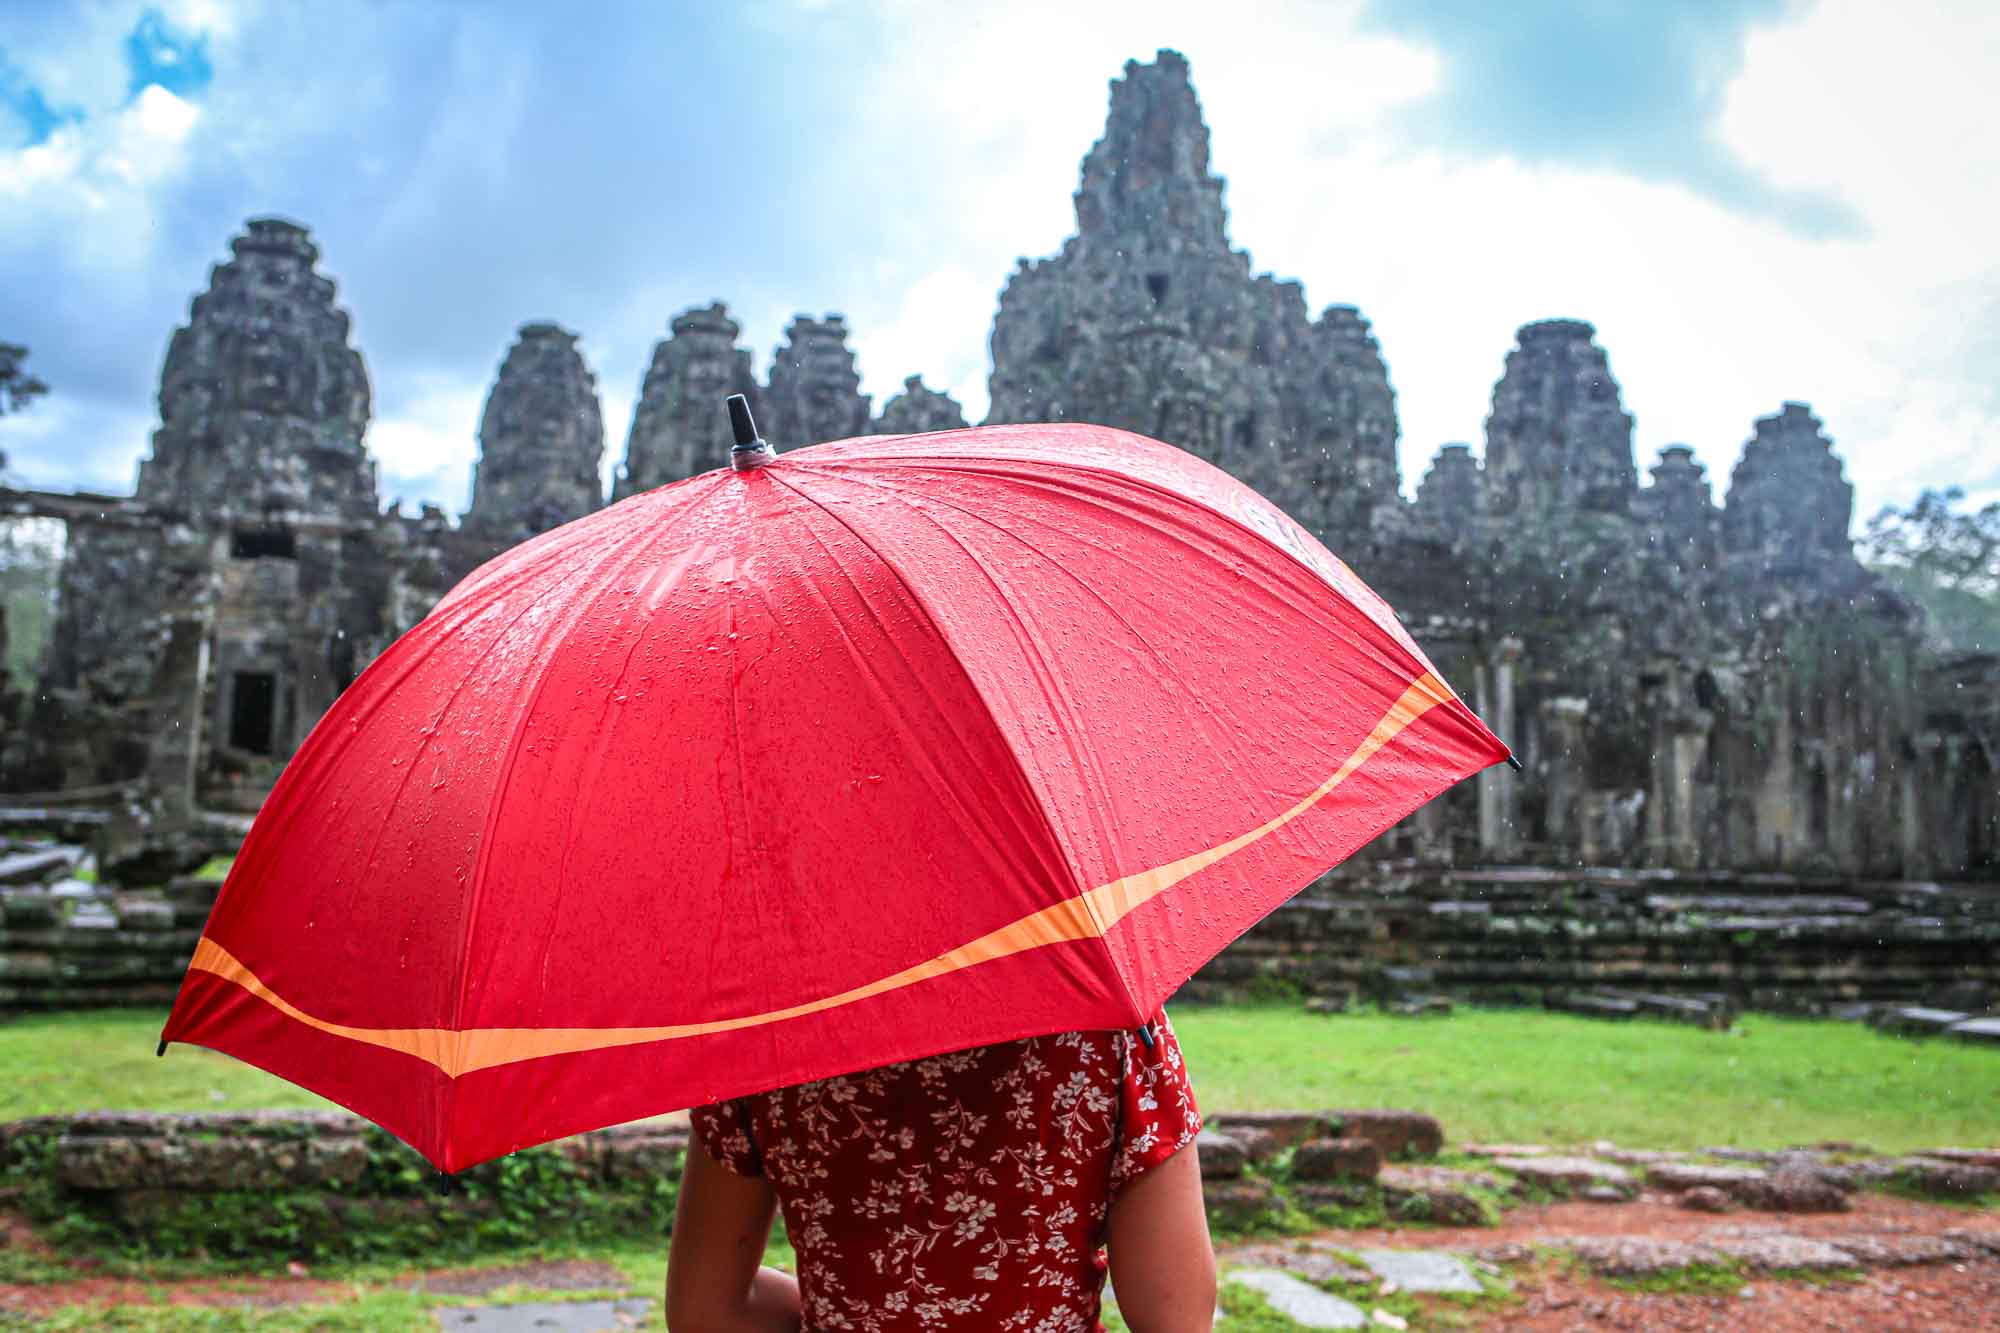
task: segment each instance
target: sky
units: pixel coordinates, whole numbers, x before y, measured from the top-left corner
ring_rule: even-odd
[[[0,26],[0,339],[24,344],[50,395],[0,425],[12,481],[128,493],[156,422],[155,392],[168,338],[246,217],[279,214],[310,226],[370,372],[382,499],[465,508],[482,402],[519,325],[550,318],[577,332],[604,402],[607,477],[620,458],[645,366],[675,313],[726,300],[762,374],[792,314],[842,312],[876,408],[914,372],[984,415],[988,332],[998,292],[1020,258],[1051,255],[1075,228],[1071,196],[1123,62],[1172,46],[1190,59],[1236,244],[1258,269],[1303,282],[1309,307],[1355,303],[1375,327],[1398,399],[1406,493],[1445,441],[1480,443],[1493,385],[1519,325],[1551,316],[1589,319],[1622,387],[1642,472],[1668,443],[1693,445],[1720,496],[1755,419],[1802,399],[1823,419],[1857,489],[1856,520],[1938,485],[2000,499],[2000,92],[2000,8],[1986,0],[1695,0],[1619,5],[1592,0],[1325,0],[1321,3],[877,3],[757,0],[731,5],[296,5],[280,0],[12,0]]]

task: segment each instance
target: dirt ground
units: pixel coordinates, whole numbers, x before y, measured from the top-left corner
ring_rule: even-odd
[[[1867,1333],[1937,1330],[1943,1333],[2000,1333],[2000,1258],[1875,1269],[1860,1280],[1749,1280],[1746,1290],[1724,1294],[1639,1294],[1534,1254],[1530,1248],[1577,1236],[1696,1241],[1721,1226],[1762,1226],[1809,1238],[1852,1236],[1932,1236],[1953,1230],[2000,1234],[2000,1215],[1864,1193],[1850,1213],[1794,1216],[1755,1213],[1703,1214],[1653,1199],[1619,1205],[1568,1203],[1516,1208],[1496,1227],[1325,1232],[1309,1242],[1343,1249],[1392,1248],[1457,1251],[1503,1262],[1516,1285],[1517,1301],[1476,1325],[1483,1329],[1546,1333],[1609,1330],[1753,1330],[1758,1333],[1840,1330]],[[27,1316],[87,1303],[276,1307],[341,1300],[353,1294],[354,1283],[319,1279],[300,1269],[292,1276],[161,1281],[93,1276],[80,1264],[76,1278],[49,1283],[0,1284],[0,1311]],[[622,1286],[622,1278],[606,1264],[574,1261],[493,1269],[413,1273],[399,1283],[441,1293],[477,1294],[515,1283],[552,1290]],[[53,1257],[18,1218],[0,1216],[6,1246]]]

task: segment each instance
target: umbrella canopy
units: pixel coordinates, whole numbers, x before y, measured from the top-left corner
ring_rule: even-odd
[[[368,1115],[448,1171],[584,1129],[898,1060],[1059,1030],[1139,1026],[1204,962],[1299,888],[1461,777],[1508,757],[1506,749],[1448,688],[1384,603],[1290,518],[1224,473],[1170,446],[1105,427],[1048,424],[833,442],[642,493],[524,543],[480,567],[359,676],[305,741],[266,801],[223,887],[163,1035],[229,1052]]]

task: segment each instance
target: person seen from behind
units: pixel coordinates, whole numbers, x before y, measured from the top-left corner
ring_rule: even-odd
[[[1164,1013],[1141,1031],[1077,1031],[993,1045],[883,1067],[697,1108],[672,1234],[666,1289],[667,1323],[674,1333],[836,1329],[880,1333],[909,1329],[1020,1330],[1024,1333],[1086,1333],[1098,1329],[1107,1261],[1120,1315],[1135,1333],[1208,1330],[1215,1310],[1216,1273],[1193,1142],[1202,1124],[1177,1041]],[[778,1211],[797,1254],[797,1278],[760,1263]]]

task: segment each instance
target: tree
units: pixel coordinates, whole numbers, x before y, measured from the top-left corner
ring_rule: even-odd
[[[26,371],[23,364],[29,354],[29,349],[21,345],[0,343],[0,416],[19,411],[48,390],[46,384]],[[4,472],[6,465],[6,453],[0,449],[0,472]]]
[[[1961,509],[1965,491],[1955,486],[1942,490],[1926,489],[1906,511],[1886,506],[1871,518],[1858,544],[1863,559],[1895,582],[1929,612],[1935,630],[1951,650],[2000,650],[2000,500],[1976,510]]]

